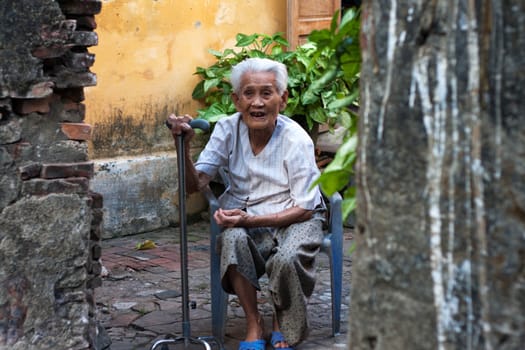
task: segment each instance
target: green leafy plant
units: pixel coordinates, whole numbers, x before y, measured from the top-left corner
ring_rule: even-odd
[[[349,119],[346,115],[341,120],[347,132],[343,143],[337,151],[335,156],[331,163],[326,167],[317,182],[329,196],[336,192],[343,192],[343,216],[346,220],[356,207],[355,187],[351,185],[349,181],[354,174],[354,167],[357,153],[358,137],[356,106],[358,102],[357,89],[353,95],[349,95],[337,101],[339,107],[347,109]],[[360,65],[360,53],[357,39],[359,32],[358,11],[351,9],[344,14],[337,29],[332,22],[332,27],[328,30],[315,31],[310,34],[309,39],[317,44],[318,49],[322,50],[329,48],[335,54],[331,57],[333,61],[332,66],[336,65],[338,72],[343,75],[343,79],[358,84]]]
[[[335,13],[329,30],[315,32],[315,40],[311,40],[291,51],[286,50],[289,45],[281,33],[270,35],[256,33],[250,35],[237,33],[235,47],[222,51],[208,50],[218,60],[209,67],[198,67],[195,73],[203,79],[194,87],[192,97],[205,103],[206,107],[198,111],[198,116],[213,123],[223,117],[236,112],[230,97],[232,89],[229,79],[232,67],[248,57],[267,57],[283,63],[287,66],[289,77],[288,89],[289,93],[288,103],[284,113],[297,121],[309,130],[320,124],[326,124],[332,129],[337,123],[349,128],[352,116],[347,107],[358,100],[358,76],[360,61],[356,60],[346,63],[355,65],[354,71],[358,73],[353,75],[345,73],[339,60],[333,58],[344,53],[337,53],[338,46],[331,42],[338,40],[344,40],[352,36],[346,43],[354,45],[359,33],[353,29],[360,27],[354,10],[352,16],[344,15],[340,25],[338,23],[339,13]]]

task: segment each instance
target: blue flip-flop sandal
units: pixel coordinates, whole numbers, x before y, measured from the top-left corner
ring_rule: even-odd
[[[287,342],[282,333],[277,331],[273,331],[272,333],[271,340],[271,344],[273,348],[273,349],[280,350],[293,350],[294,348],[290,346],[283,348],[276,348],[275,345],[282,342]]]
[[[239,345],[239,349],[237,350],[265,350],[266,346],[266,341],[264,340],[256,340],[254,341],[241,341]]]

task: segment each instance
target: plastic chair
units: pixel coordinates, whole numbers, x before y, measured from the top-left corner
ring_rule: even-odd
[[[343,231],[342,210],[341,206],[342,198],[338,192],[328,198],[329,205],[328,228],[325,232],[324,238],[320,252],[326,253],[330,259],[331,281],[332,311],[332,336],[340,335],[342,292],[343,254]],[[213,213],[220,207],[217,198],[209,186],[203,193],[208,201],[210,212],[210,229],[211,233],[210,242],[210,253],[211,257],[210,264],[211,279],[212,327],[213,336],[222,341],[224,337],[228,302],[228,294],[223,291],[220,279],[220,256],[216,253],[217,242],[217,238],[221,230],[213,218]],[[223,183],[227,183],[227,179],[224,172],[220,172]]]

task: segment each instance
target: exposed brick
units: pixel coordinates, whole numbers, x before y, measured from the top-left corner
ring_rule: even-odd
[[[48,58],[55,58],[60,57],[62,56],[74,46],[73,44],[68,44],[64,45],[59,45],[41,46],[34,49],[33,48],[32,55],[35,57],[43,59]]]
[[[19,171],[21,179],[23,180],[27,180],[33,178],[39,177],[41,169],[41,164],[37,163],[32,163],[27,165],[19,167]]]
[[[89,192],[89,179],[85,177],[71,177],[73,178],[69,178],[63,179],[66,181],[73,184],[80,186],[81,190],[79,193],[86,194]]]
[[[22,195],[40,196],[44,196],[53,193],[76,194],[81,194],[86,193],[86,187],[79,183],[73,181],[69,181],[65,179],[56,179],[48,180],[37,178],[39,179],[32,179],[23,182],[22,187]]]
[[[50,112],[50,106],[51,98],[39,98],[37,99],[13,99],[13,108],[14,112],[20,114],[25,115],[36,112],[44,114]]]
[[[67,104],[71,102],[71,101],[76,102],[80,102],[84,101],[85,97],[84,90],[82,87],[75,87],[77,88],[59,89],[55,89],[56,93],[61,96],[61,102]],[[75,108],[80,108],[77,106],[75,106]]]
[[[100,13],[102,7],[102,3],[97,0],[81,0],[73,1],[74,0],[66,2],[60,0],[60,6],[63,13],[73,15],[94,15]]]
[[[103,195],[97,192],[90,191],[89,194],[92,200],[91,208],[96,209],[104,208],[103,207]]]
[[[96,21],[94,16],[76,16],[72,15],[74,16],[68,16],[72,19],[75,19],[77,22],[77,28],[80,30],[95,30],[97,27]]]
[[[63,67],[60,71],[57,72],[55,79],[56,87],[62,89],[74,87],[78,87],[95,86],[97,83],[96,74],[89,72],[79,73],[67,68]]]
[[[69,139],[74,140],[90,140],[92,133],[92,126],[88,124],[84,123],[61,123],[61,130]]]
[[[97,33],[90,31],[77,31],[72,34],[71,38],[71,42],[76,45],[79,46],[85,46],[87,47],[92,46],[96,46],[98,43],[98,37]]]
[[[51,81],[42,81],[37,83],[33,84],[27,89],[25,89],[26,93],[23,94],[11,92],[9,95],[15,99],[41,99],[50,96],[53,92],[54,83]]]
[[[42,166],[41,177],[47,179],[60,178],[81,177],[92,178],[94,174],[94,166],[93,162],[81,162],[79,163],[69,163],[49,164],[45,164]]]
[[[95,59],[95,55],[90,53],[79,53],[69,52],[63,57],[63,61],[66,66],[75,69],[79,71],[85,71],[94,64]]]

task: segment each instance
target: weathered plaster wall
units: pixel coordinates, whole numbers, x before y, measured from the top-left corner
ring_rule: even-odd
[[[89,110],[87,119],[95,128],[90,152],[93,158],[136,155],[172,149],[173,144],[163,125],[165,117],[172,112],[195,114],[198,104],[191,99],[191,93],[198,80],[193,74],[198,66],[205,66],[213,62],[213,56],[208,53],[209,49],[221,50],[234,44],[236,34],[240,32],[247,33],[259,32],[272,34],[279,31],[286,32],[286,1],[276,0],[261,1],[213,0],[200,1],[142,0],[105,0],[103,12],[97,17],[99,44],[93,51],[96,55],[94,69],[97,73],[98,83],[96,87],[86,90],[86,105]]]
[[[259,1],[215,0],[198,1],[148,0],[113,0],[104,2],[103,12],[97,17],[99,44],[93,49],[96,59],[93,70],[97,72],[98,86],[86,89],[87,120],[95,127],[89,150],[97,171],[91,185],[94,190],[104,194],[105,202],[104,234],[108,237],[136,233],[159,228],[178,221],[176,194],[177,189],[176,158],[172,139],[163,122],[170,113],[188,113],[194,116],[200,105],[190,97],[198,78],[193,75],[197,66],[206,66],[214,60],[208,49],[222,50],[235,44],[235,35],[240,32],[251,34],[255,32],[272,34],[286,31],[286,1],[278,0]],[[187,208],[189,214],[195,214],[206,208],[201,196],[191,196]]]

